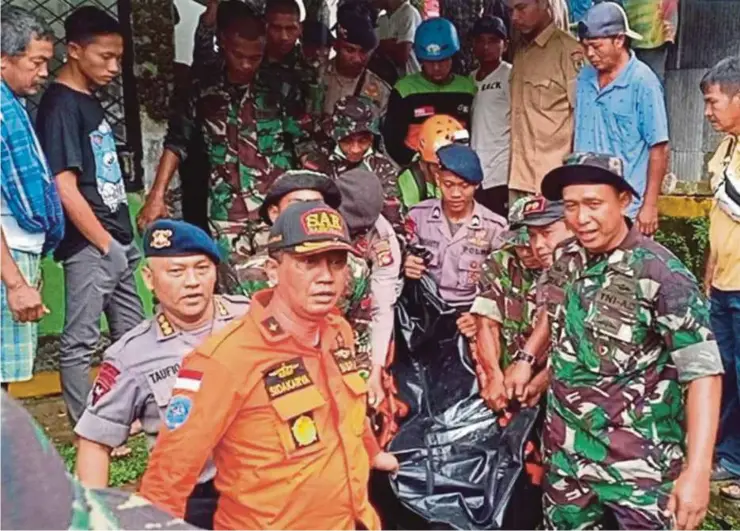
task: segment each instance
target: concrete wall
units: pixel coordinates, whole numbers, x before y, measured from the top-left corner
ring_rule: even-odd
[[[669,55],[666,83],[667,106],[669,115],[672,153],[672,169],[679,181],[678,193],[709,193],[706,172],[706,163],[722,137],[714,132],[703,115],[703,102],[699,87],[699,82],[707,69],[723,58],[735,54],[740,54],[740,0],[682,0],[679,22],[678,44]]]

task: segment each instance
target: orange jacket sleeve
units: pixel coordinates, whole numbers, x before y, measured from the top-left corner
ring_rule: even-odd
[[[219,362],[196,352],[190,355],[184,360],[173,389],[173,394],[166,412],[166,426],[161,429],[149,461],[140,489],[140,494],[156,505],[177,517],[184,518],[187,500],[207,460],[221,439],[236,415],[242,402],[235,379]]]

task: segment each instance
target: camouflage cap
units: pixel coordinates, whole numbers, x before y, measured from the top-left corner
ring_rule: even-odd
[[[618,157],[608,154],[588,152],[576,152],[565,157],[563,166],[558,167],[550,171],[544,178],[541,187],[543,196],[552,201],[562,200],[563,194],[563,189],[569,185],[586,184],[609,184],[619,191],[627,191],[639,199],[640,196],[624,177],[623,161]]]
[[[369,132],[375,135],[379,135],[379,121],[377,108],[369,98],[361,96],[347,96],[342,98],[335,104],[328,132],[329,135],[336,143],[353,134]]]
[[[542,196],[533,196],[518,199],[512,206],[509,213],[509,222],[512,229],[531,226],[538,227],[545,226],[564,218],[564,207],[562,201],[549,201]]]
[[[501,237],[505,246],[525,247],[530,245],[529,234],[527,228],[522,226],[516,229],[510,229],[504,232]]]

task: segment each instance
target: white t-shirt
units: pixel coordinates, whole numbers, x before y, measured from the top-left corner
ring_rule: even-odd
[[[380,14],[377,20],[376,35],[379,41],[385,40],[391,38],[390,31],[390,22],[388,14],[384,12]]]
[[[389,15],[388,34],[387,38],[393,39],[398,43],[414,42],[415,35],[417,27],[421,24],[422,20],[421,16],[416,8],[406,1]],[[410,74],[420,71],[420,67],[416,57],[412,49],[407,62],[405,74]]]
[[[13,216],[4,198],[0,195],[0,223],[9,248],[18,251],[36,254],[41,254],[45,240],[45,233],[30,233],[21,228]]]
[[[487,189],[495,186],[506,185],[508,181],[510,154],[510,81],[511,64],[502,62],[497,69],[492,72],[481,81],[476,80],[477,70],[470,74],[476,83],[478,90],[473,102],[472,117],[471,145],[480,158],[484,174],[482,188]]]

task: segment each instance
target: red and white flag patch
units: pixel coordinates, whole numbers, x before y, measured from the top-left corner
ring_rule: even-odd
[[[200,389],[203,373],[199,371],[190,370],[186,369],[182,369],[178,374],[173,388],[173,392],[179,390],[184,390],[192,392],[196,392]]]

